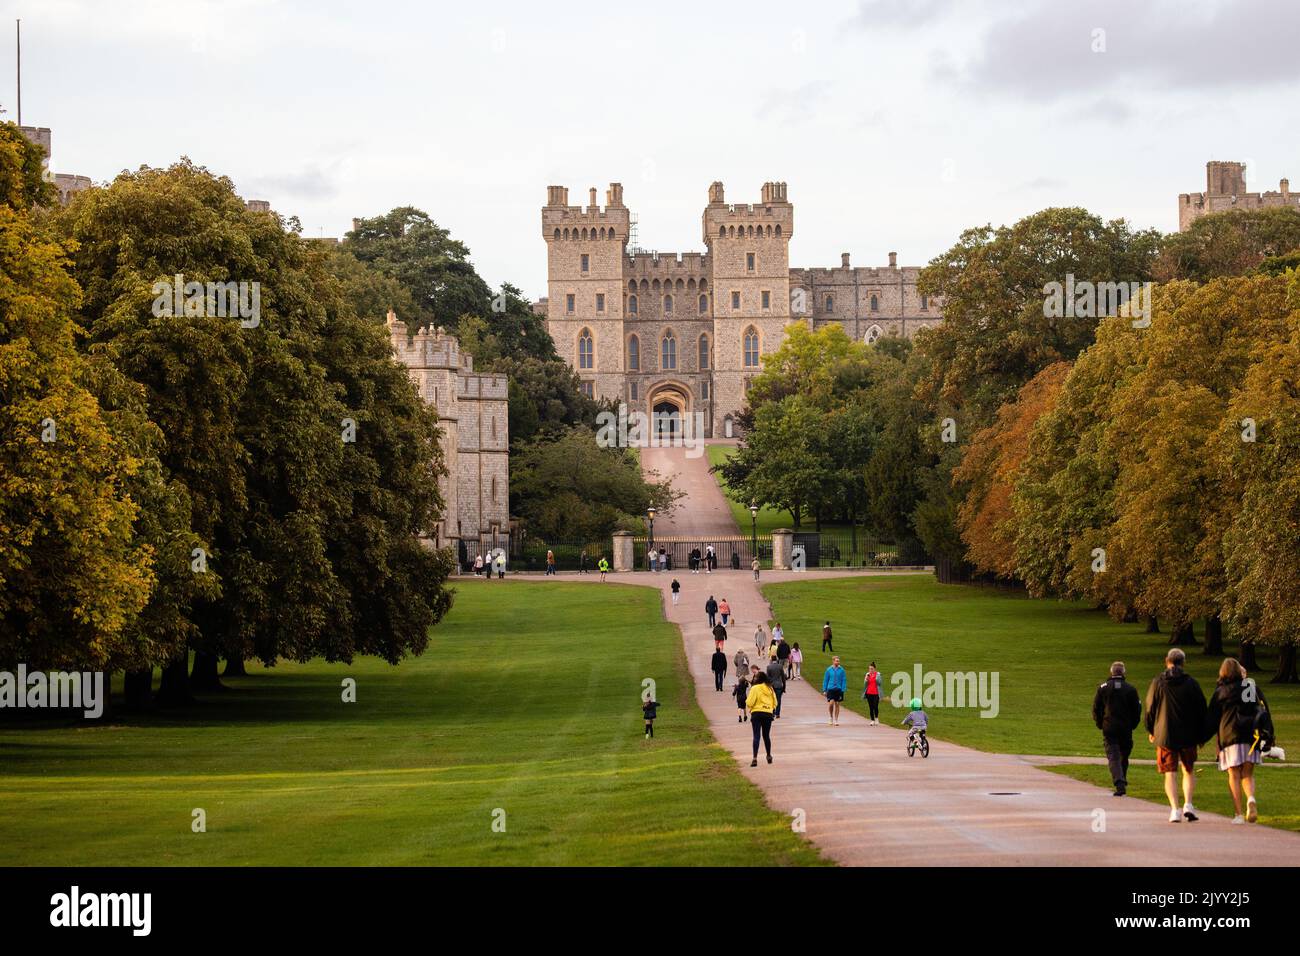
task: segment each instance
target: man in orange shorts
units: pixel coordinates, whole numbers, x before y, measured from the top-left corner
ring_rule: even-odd
[[[1146,725],[1149,741],[1156,745],[1157,770],[1164,776],[1165,791],[1171,807],[1170,822],[1194,822],[1198,819],[1193,803],[1195,783],[1194,768],[1199,744],[1205,741],[1204,726],[1207,707],[1204,695],[1196,680],[1184,671],[1185,654],[1179,647],[1170,649],[1166,657],[1164,672],[1152,681],[1146,697]],[[1183,805],[1180,811],[1177,799],[1177,775],[1180,764],[1182,768]]]

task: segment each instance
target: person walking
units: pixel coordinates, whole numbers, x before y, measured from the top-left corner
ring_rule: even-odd
[[[711,544],[706,547],[705,559],[706,563],[706,573],[711,573],[716,567],[716,552]]]
[[[738,679],[743,678],[749,673],[750,662],[748,656],[742,647],[734,655],[733,662],[735,673]]]
[[[777,660],[781,667],[786,680],[788,681],[791,676],[791,671],[790,658],[791,648],[786,642],[782,641],[777,646]]]
[[[744,722],[749,719],[746,709],[746,700],[750,684],[748,667],[745,671],[737,670],[737,681],[732,691],[738,710],[738,722]]]
[[[822,640],[821,651],[824,653],[828,651],[833,652],[832,630],[829,620],[824,623],[822,635]]]
[[[580,556],[580,566],[579,570],[581,574],[589,573],[588,563],[589,563],[588,553],[586,549],[582,549]]]
[[[484,563],[482,553],[476,555],[473,567],[473,573],[477,578],[482,572]]]
[[[546,556],[546,575],[556,575],[556,568],[554,552],[548,549]]]
[[[779,643],[784,640],[784,632],[779,622],[773,622],[772,639]]]
[[[677,606],[679,602],[681,583],[674,577],[670,585],[672,605]]]
[[[708,617],[708,623],[711,628],[716,624],[716,617],[719,605],[711,594],[705,603],[705,610]]]
[[[721,623],[717,623],[712,630],[712,634],[715,641],[716,650],[720,650],[724,647],[727,637],[727,632],[725,627]]]
[[[689,569],[692,574],[698,573],[699,555],[699,548],[693,548],[688,555],[688,561]]]
[[[793,642],[790,658],[793,670],[792,680],[801,680],[801,669],[803,658],[802,652],[798,642]]]
[[[869,725],[878,725],[880,692],[880,682],[881,676],[877,669],[874,660],[865,675],[863,696],[869,703]]]
[[[1234,824],[1253,823],[1258,820],[1254,769],[1262,760],[1262,749],[1272,746],[1273,726],[1267,703],[1256,683],[1249,679],[1246,669],[1234,658],[1225,658],[1221,665],[1215,691],[1210,700],[1206,720],[1206,735],[1215,737],[1219,769],[1227,774],[1228,783],[1235,810]],[[1244,813],[1242,799],[1243,793],[1246,799]]]
[[[760,564],[759,560],[756,556],[752,561],[751,565],[753,574],[754,581],[759,581],[760,577]]]
[[[834,656],[831,664],[824,673],[822,685],[822,691],[828,703],[829,723],[833,726],[838,726],[841,706],[847,685],[846,672],[841,665],[839,656]]]
[[[506,567],[506,559],[504,551],[503,551],[498,554],[495,562],[496,566],[498,579],[503,581]]]
[[[1141,722],[1142,713],[1141,702],[1136,688],[1125,680],[1126,668],[1124,662],[1116,661],[1111,665],[1109,678],[1097,687],[1092,708],[1092,716],[1097,727],[1102,733],[1104,750],[1114,785],[1114,796],[1125,796],[1129,761],[1133,746],[1132,732]]]
[[[1165,670],[1152,681],[1146,696],[1146,727],[1149,741],[1156,746],[1157,769],[1164,777],[1164,788],[1171,807],[1169,823],[1194,822],[1198,819],[1193,802],[1195,785],[1194,766],[1207,712],[1205,697],[1198,683],[1184,671],[1185,653],[1181,648],[1173,647],[1166,654]],[[1181,764],[1183,803],[1181,814],[1177,802],[1177,773]]]
[[[722,624],[725,626],[728,622],[731,611],[730,605],[725,597],[718,603],[718,611],[720,615]]]
[[[609,564],[606,558],[602,555],[598,563],[598,568],[601,582],[606,582],[606,575],[609,569]]]
[[[728,666],[728,660],[720,645],[718,645],[712,657],[711,668],[713,672],[715,681],[715,691],[720,692],[723,690],[724,679]]]
[[[756,630],[754,636],[754,641],[756,648],[756,653],[759,657],[764,656],[767,644],[767,639],[761,623],[756,626]]]
[[[776,705],[773,715],[775,719],[780,719],[782,701],[785,690],[785,682],[782,662],[774,659],[767,664],[766,673],[767,679],[776,697]]]
[[[666,573],[668,565],[668,558],[666,550],[661,547],[658,554],[659,566],[659,570]]]
[[[775,693],[767,681],[766,675],[760,671],[754,674],[753,681],[746,698],[746,707],[749,712],[753,729],[753,756],[751,767],[757,767],[760,736],[765,749],[767,763],[772,764],[771,741],[771,729],[777,702]]]
[[[647,700],[643,700],[642,710],[645,723],[645,739],[650,739],[654,736],[653,723],[657,716],[657,711],[658,703],[652,698]]]

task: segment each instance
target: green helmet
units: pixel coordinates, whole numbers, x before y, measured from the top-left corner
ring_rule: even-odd
[[[912,698],[909,705],[912,710],[917,710],[921,709],[921,702],[920,698]]]

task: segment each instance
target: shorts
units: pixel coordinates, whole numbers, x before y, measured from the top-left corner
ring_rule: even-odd
[[[1246,743],[1237,743],[1224,748],[1219,752],[1218,761],[1219,769],[1223,771],[1249,763],[1258,765],[1262,760],[1262,755],[1257,746],[1252,749],[1252,744]]]
[[[1198,748],[1194,746],[1190,746],[1172,750],[1157,746],[1156,751],[1157,769],[1160,774],[1176,772],[1179,762],[1187,772],[1192,772],[1197,756]]]
[[[825,692],[825,696],[828,701],[841,702],[844,698],[844,691],[837,689],[833,689]]]

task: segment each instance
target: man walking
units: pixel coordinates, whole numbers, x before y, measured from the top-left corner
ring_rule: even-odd
[[[1109,679],[1098,686],[1094,699],[1092,713],[1095,724],[1102,733],[1105,752],[1114,786],[1114,796],[1125,796],[1129,761],[1133,745],[1132,732],[1141,721],[1141,703],[1137,690],[1125,680],[1126,668],[1122,660],[1111,664]]]
[[[708,617],[708,623],[711,628],[716,624],[716,617],[718,609],[718,604],[711,594],[705,604],[705,610]]]
[[[554,552],[548,549],[546,556],[546,575],[556,575],[556,566]]]
[[[677,606],[679,602],[680,583],[675,577],[671,583],[671,598],[673,606]]]
[[[845,669],[841,666],[839,656],[834,656],[830,667],[824,672],[822,691],[828,703],[829,721],[830,725],[837,726],[842,702],[847,685],[847,678]]]
[[[833,653],[832,633],[830,621],[828,619],[823,626],[822,644],[821,649],[823,653],[829,650]]]
[[[1164,776],[1165,791],[1171,807],[1170,823],[1198,820],[1193,803],[1195,783],[1194,768],[1199,743],[1203,741],[1207,704],[1199,683],[1184,671],[1185,655],[1182,649],[1174,647],[1166,654],[1166,670],[1152,681],[1146,697],[1146,725],[1149,741],[1156,745],[1157,770]],[[1182,768],[1183,804],[1181,814],[1178,807],[1176,777],[1180,764]]]
[[[609,569],[609,564],[606,558],[602,555],[598,563],[598,568],[601,582],[606,582],[606,575]]]
[[[785,681],[782,663],[777,660],[771,660],[767,666],[766,673],[768,681],[776,696],[776,706],[773,713],[774,718],[779,719],[781,715],[781,708],[785,687]]]
[[[725,626],[718,622],[712,629],[712,634],[715,641],[716,650],[722,650],[725,644],[727,637],[727,632]]]
[[[584,574],[588,573],[588,554],[585,548],[583,549],[580,556],[580,573]]]
[[[752,561],[751,565],[753,574],[754,581],[759,581],[760,577],[760,564],[759,560],[756,556]]]
[[[713,654],[711,665],[715,681],[715,691],[722,691],[728,664],[727,658],[720,645]]]

